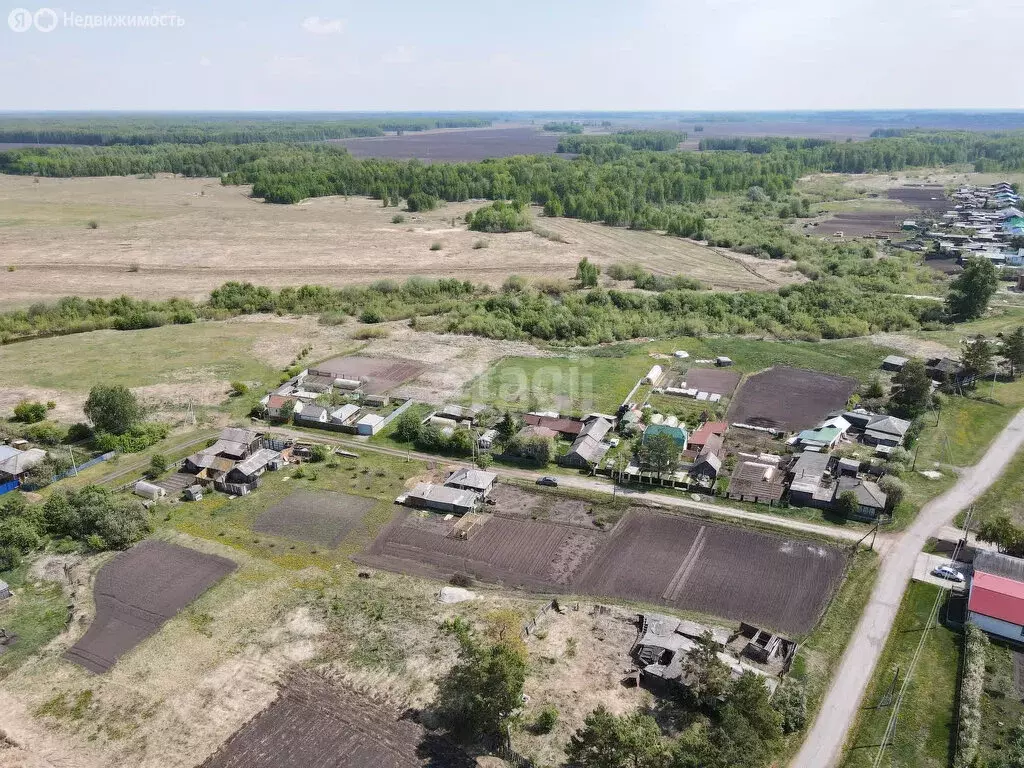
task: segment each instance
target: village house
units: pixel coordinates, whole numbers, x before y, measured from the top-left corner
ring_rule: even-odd
[[[723,464],[718,454],[706,446],[698,455],[689,473],[690,483],[694,485],[706,488],[713,487],[721,471]]]
[[[330,423],[340,425],[345,424],[358,414],[360,410],[359,406],[350,403],[345,404],[330,412],[329,417]]]
[[[836,484],[831,506],[836,507],[843,493],[852,492],[856,497],[858,506],[857,512],[852,516],[856,519],[867,521],[875,521],[884,513],[887,501],[887,495],[872,481],[841,475]]]
[[[297,407],[300,407],[300,401],[294,397],[277,394],[272,394],[267,399],[265,404],[268,417],[272,419],[283,420],[287,420],[291,419]]]
[[[901,445],[911,425],[909,421],[892,416],[872,413],[859,409],[844,414],[844,418],[851,424],[853,430],[860,438],[862,442],[868,445],[894,447]]]
[[[448,487],[470,491],[478,494],[482,497],[486,498],[493,488],[497,479],[496,473],[476,469],[460,468],[452,473],[444,483]]]
[[[471,491],[453,487],[426,483],[418,483],[412,491],[405,495],[405,503],[411,506],[434,510],[439,512],[462,515],[475,510],[480,500],[479,495]]]
[[[982,550],[976,554],[973,565],[974,573],[971,581],[967,609],[968,620],[990,635],[1016,643],[1021,643],[1024,638],[1024,559],[990,551]]]
[[[785,490],[785,474],[780,468],[781,456],[756,460],[745,459],[738,462],[730,478],[727,496],[732,499],[772,505],[780,500]]]
[[[834,495],[834,483],[830,473],[833,458],[827,453],[806,451],[800,455],[789,470],[789,502],[795,506],[805,506],[823,508],[830,506]]]
[[[709,441],[717,442],[720,449],[722,440],[721,439],[727,432],[728,426],[727,422],[722,422],[706,422],[699,427],[689,436],[688,443],[688,447],[693,450],[700,451],[707,445]]]
[[[681,452],[687,448],[688,436],[686,429],[681,426],[662,423],[663,424],[651,424],[644,430],[642,439],[643,443],[648,441],[655,436],[666,435],[672,438]]]
[[[34,448],[22,450],[6,445],[0,445],[0,485],[5,485],[13,482],[20,483],[28,472],[46,460],[47,454],[45,450]]]
[[[329,419],[328,412],[326,408],[315,403],[305,403],[301,408],[295,412],[295,422],[304,422],[318,424],[326,424]]]
[[[524,416],[524,423],[528,426],[535,426],[544,427],[557,433],[562,437],[569,440],[575,440],[579,435],[585,426],[582,420],[536,413],[529,413]]]

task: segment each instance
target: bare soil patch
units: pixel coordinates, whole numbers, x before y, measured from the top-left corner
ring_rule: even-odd
[[[838,213],[826,220],[817,224],[814,231],[821,235],[833,235],[841,231],[845,237],[858,237],[874,235],[887,235],[899,232],[903,221],[907,218],[907,214],[879,211],[859,211]]]
[[[203,768],[310,768],[390,768],[433,765],[472,768],[474,762],[441,738],[429,734],[406,714],[394,711],[346,687],[332,684],[312,674],[299,672],[293,675],[274,703],[236,733],[203,764]]]
[[[695,388],[701,391],[720,394],[724,396],[732,395],[741,380],[741,374],[733,370],[714,368],[691,368],[682,377],[688,388]]]
[[[940,184],[924,184],[920,185],[906,185],[887,190],[887,197],[930,213],[942,213],[949,209],[949,201],[945,194],[944,186]]]
[[[140,543],[117,556],[99,571],[95,584],[96,618],[83,637],[65,654],[65,658],[99,674],[108,671],[120,657],[152,635],[168,620],[204,592],[235,569],[237,564],[227,558],[203,553],[165,542],[149,540]]]
[[[297,491],[262,513],[253,525],[254,531],[333,548],[338,546],[348,533],[355,529],[376,502],[372,499],[335,492],[316,493]]]
[[[570,526],[536,520],[521,520],[485,514],[483,523],[472,532],[468,539],[455,538],[451,532],[458,520],[445,521],[441,515],[421,512],[409,512],[398,516],[374,541],[365,555],[359,556],[360,562],[428,577],[445,579],[458,571],[487,582],[498,583],[540,591],[563,591],[572,581],[577,571],[591,556],[604,538],[603,534]]]
[[[328,371],[334,377],[364,381],[363,390],[369,393],[380,393],[389,391],[399,385],[416,378],[424,371],[424,366],[413,361],[390,358],[375,358],[356,356],[346,356],[315,364],[311,367],[319,371]]]
[[[494,513],[506,517],[524,519],[536,519],[576,526],[589,529],[600,529],[604,526],[597,524],[608,516],[609,510],[586,500],[570,498],[560,494],[535,493],[514,485],[503,483],[496,486],[488,498],[496,503],[492,508]]]
[[[830,413],[843,408],[859,384],[856,379],[785,366],[777,366],[746,378],[732,402],[728,414],[728,420],[787,431],[796,431],[813,427]]]
[[[611,596],[660,604],[771,628],[796,636],[811,630],[841,580],[846,560],[839,548],[672,515],[635,510],[622,521],[576,586],[581,593]]]
[[[554,154],[560,137],[558,134],[541,132],[538,128],[517,126],[474,129],[452,129],[408,133],[378,137],[364,137],[334,140],[330,142],[344,145],[353,156],[398,159],[418,159],[435,162],[463,162],[518,155]]]

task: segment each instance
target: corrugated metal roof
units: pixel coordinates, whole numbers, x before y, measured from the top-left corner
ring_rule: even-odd
[[[1015,580],[982,572],[975,572],[972,582],[968,606],[969,611],[1018,625],[1024,626],[1024,584]]]
[[[1024,559],[988,550],[982,550],[977,553],[973,562],[975,572],[983,572],[1024,583]]]

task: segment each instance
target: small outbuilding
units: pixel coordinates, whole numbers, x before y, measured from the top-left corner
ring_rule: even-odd
[[[165,496],[166,492],[164,488],[144,480],[141,480],[134,485],[133,493],[138,496],[151,500],[156,500]]]
[[[411,506],[424,508],[446,513],[465,514],[474,510],[479,502],[479,495],[471,491],[428,483],[420,483],[405,496],[405,503]]]
[[[732,359],[726,356],[718,356],[715,360],[715,365],[718,367],[731,367],[734,363]]]
[[[471,491],[486,497],[494,487],[498,474],[477,469],[461,468],[451,474],[445,482],[448,487]]]
[[[375,414],[367,414],[358,420],[356,423],[357,434],[362,435],[374,435],[383,427],[385,420],[382,416]]]
[[[492,448],[495,441],[498,437],[498,432],[494,429],[488,429],[480,435],[477,441],[477,444],[480,449],[489,450]]]
[[[651,384],[653,385],[658,383],[661,379],[663,375],[663,368],[659,365],[654,365],[643,379],[643,383]]]
[[[0,579],[0,600],[4,600],[12,597],[12,593],[8,584],[4,581]]]
[[[905,365],[909,362],[908,358],[895,355],[888,355],[882,362],[882,369],[887,371],[898,372],[902,370]]]
[[[203,490],[202,486],[198,484],[194,484],[185,488],[183,494],[186,501],[201,501],[203,497]]]

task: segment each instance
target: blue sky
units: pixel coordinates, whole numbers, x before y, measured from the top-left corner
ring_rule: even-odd
[[[49,5],[63,21],[64,15],[177,14],[185,26],[148,29],[66,27],[16,32],[3,22],[16,7],[37,11],[34,1],[9,2],[0,9],[0,109],[293,110],[597,110],[959,108],[1024,108],[1024,77],[1001,65],[1021,49],[1024,3],[1013,0],[622,0],[489,2],[378,0],[374,2],[271,2],[267,0],[187,0],[165,5],[85,0]]]

